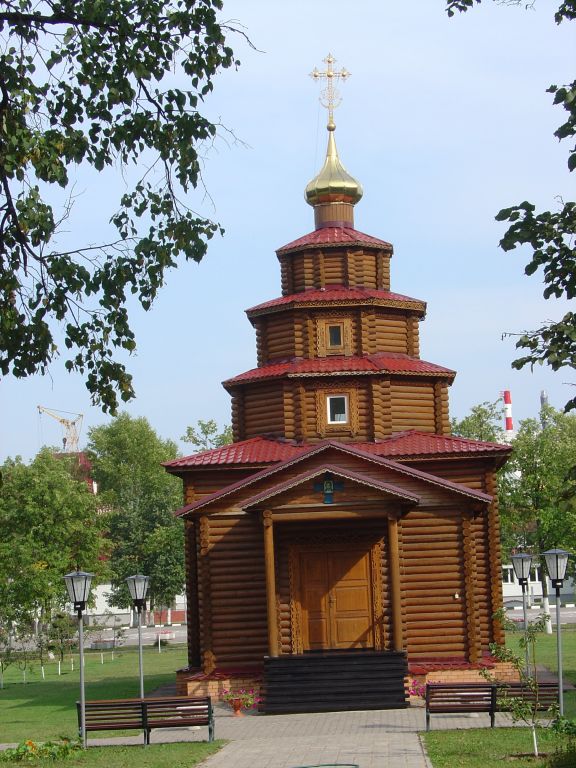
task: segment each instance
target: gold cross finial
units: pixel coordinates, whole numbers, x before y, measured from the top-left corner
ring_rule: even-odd
[[[315,80],[319,80],[326,79],[326,88],[321,91],[320,100],[321,104],[328,109],[328,130],[334,130],[335,126],[333,116],[333,111],[341,103],[341,98],[339,93],[335,86],[340,80],[344,81],[351,75],[345,68],[339,71],[333,70],[333,65],[336,61],[330,52],[327,57],[323,60],[326,64],[326,71],[320,71],[315,67],[310,76]]]

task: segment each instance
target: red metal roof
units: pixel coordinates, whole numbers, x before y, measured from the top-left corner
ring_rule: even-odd
[[[512,449],[507,445],[483,442],[458,437],[438,435],[412,430],[399,433],[386,440],[378,442],[362,442],[350,444],[366,452],[384,457],[403,458],[426,458],[445,455],[505,455]],[[182,469],[205,466],[232,465],[258,465],[273,464],[291,459],[303,453],[310,448],[310,444],[298,444],[290,441],[261,437],[258,437],[205,451],[164,463],[168,469]]]
[[[374,247],[387,250],[392,250],[393,246],[389,243],[356,230],[352,228],[344,227],[325,227],[316,230],[279,248],[276,253],[280,255],[288,252],[302,249],[308,247],[315,247],[319,246],[326,247],[351,246],[355,245],[362,246]]]
[[[224,387],[259,380],[283,377],[292,377],[333,375],[345,375],[349,374],[358,375],[386,372],[416,375],[436,374],[451,378],[455,376],[455,371],[403,354],[387,352],[364,356],[332,356],[324,358],[296,359],[274,363],[247,371],[223,382]]]
[[[202,466],[266,464],[284,461],[302,453],[309,446],[299,445],[283,440],[258,437],[231,444],[214,449],[204,451],[164,463],[167,468],[181,468]]]
[[[416,305],[424,312],[427,304],[421,300],[383,290],[372,289],[359,287],[350,288],[343,286],[331,286],[325,289],[312,289],[274,299],[255,306],[246,310],[248,316],[268,309],[279,308],[292,304],[297,306],[324,303],[332,301],[356,303],[365,301],[371,303],[382,303],[388,306],[400,305],[404,306],[408,303]]]
[[[417,469],[399,463],[393,460],[371,454],[360,449],[355,444],[346,444],[331,440],[327,440],[313,445],[307,445],[301,453],[287,460],[265,468],[248,477],[231,484],[190,504],[186,505],[175,512],[178,517],[204,507],[233,494],[237,491],[251,486],[266,478],[293,466],[304,459],[318,454],[329,449],[335,449],[340,452],[363,458],[377,465],[383,466],[397,472],[401,475],[412,477],[483,503],[490,503],[493,497],[485,493]]]
[[[357,447],[368,452],[387,457],[406,457],[454,454],[481,454],[492,453],[506,454],[511,451],[511,446],[507,445],[473,440],[455,436],[444,436],[412,430],[399,433],[384,441],[376,443],[357,443]]]

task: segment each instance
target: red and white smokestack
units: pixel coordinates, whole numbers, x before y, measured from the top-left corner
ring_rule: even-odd
[[[511,393],[508,389],[501,393],[503,398],[504,404],[505,426],[505,433],[506,441],[509,442],[515,438],[512,414],[512,406]]]

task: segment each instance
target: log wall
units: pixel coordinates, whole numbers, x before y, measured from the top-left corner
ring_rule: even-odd
[[[465,657],[468,651],[466,613],[466,598],[463,574],[463,547],[460,514],[454,510],[414,510],[400,520],[401,561],[402,573],[401,577],[404,620],[404,636],[409,658],[428,657]]]
[[[361,286],[390,291],[390,259],[392,251],[327,248],[323,250],[317,249],[294,253],[280,256],[282,294],[289,295],[309,289],[333,285],[341,285],[351,287]]]
[[[414,509],[400,519],[399,530],[403,632],[405,646],[410,659],[456,657],[475,661],[494,639],[484,581],[489,577],[486,553],[488,524],[486,516],[475,518],[464,508]],[[188,587],[192,597],[197,587],[200,625],[194,623],[194,615],[189,626],[189,662],[195,667],[202,658],[204,670],[257,665],[268,652],[266,598],[262,524],[257,513],[214,515],[200,522],[201,530],[198,563],[199,577],[195,582],[192,564],[193,558],[189,558]],[[381,575],[382,579],[381,622],[384,650],[392,647],[392,615],[386,517],[363,521],[274,523],[280,653],[294,653],[294,600],[299,587],[290,571],[289,554],[290,546],[304,543],[321,545],[346,541],[366,541],[367,547],[382,541]],[[192,526],[188,533],[189,546],[193,548]]]
[[[244,427],[242,440],[261,435],[267,435],[284,436],[284,411],[283,386],[281,381],[244,388],[242,423]]]
[[[418,319],[401,310],[395,311],[383,307],[371,306],[360,308],[327,303],[324,307],[312,307],[305,312],[300,310],[277,312],[257,317],[253,321],[256,333],[257,363],[259,367],[274,360],[323,356],[328,353],[322,344],[322,324],[329,321],[346,323],[346,335],[350,337],[350,349],[345,353],[357,355],[385,352],[399,353],[419,357],[419,348],[417,332]]]
[[[450,434],[447,386],[445,382],[422,380],[412,377],[388,379],[383,376],[339,376],[280,380],[264,383],[256,383],[236,389],[233,396],[232,425],[235,440],[244,440],[260,435],[272,435],[313,442],[330,437],[344,441],[367,441],[386,438],[397,432],[412,430],[441,434]],[[325,397],[329,394],[341,394],[349,395],[350,411],[350,423],[326,425]]]
[[[184,486],[184,505],[190,504],[227,486],[243,479],[258,471],[262,466],[256,467],[237,467],[228,469],[223,467],[198,467],[194,470],[190,470],[183,476]]]
[[[209,522],[207,562],[203,568],[208,570],[210,613],[209,618],[211,625],[210,632],[205,634],[204,655],[213,654],[215,666],[231,667],[240,665],[259,664],[267,651],[267,630],[265,576],[262,537],[262,527],[257,515],[243,515],[238,517],[222,516],[211,516]]]
[[[408,354],[408,333],[407,328],[408,322],[408,318],[400,314],[387,313],[378,311],[373,317],[373,321],[375,325],[375,331],[373,335],[373,348],[368,351],[371,354],[384,351],[397,353]]]
[[[392,429],[393,433],[412,429],[434,433],[436,428],[434,385],[430,382],[420,382],[413,379],[408,380],[392,380],[391,385],[391,401]]]

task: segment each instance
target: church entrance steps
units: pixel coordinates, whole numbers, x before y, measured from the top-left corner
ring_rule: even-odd
[[[407,672],[406,655],[401,652],[389,652],[344,650],[346,651],[317,651],[293,656],[269,657],[265,658],[260,710],[267,714],[364,710],[373,709],[398,709],[407,707],[405,684]]]

